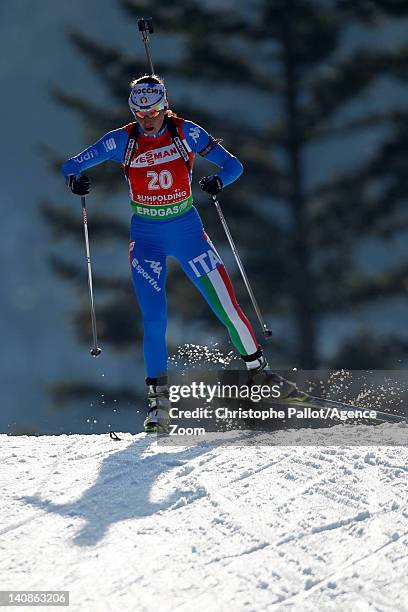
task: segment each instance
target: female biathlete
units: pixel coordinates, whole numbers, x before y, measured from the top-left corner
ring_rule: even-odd
[[[199,182],[201,189],[214,196],[241,175],[243,168],[239,160],[196,123],[177,117],[169,108],[166,90],[162,79],[154,74],[132,81],[129,105],[137,121],[109,132],[93,145],[63,164],[62,170],[71,191],[80,197],[90,192],[90,180],[80,172],[110,159],[122,164],[129,187],[131,200],[130,263],[135,292],[143,315],[144,333],[143,343],[149,406],[144,426],[147,433],[167,428],[169,420],[168,412],[167,353],[165,336],[167,320],[166,295],[166,259],[168,255],[177,258],[186,274],[201,292],[214,312],[227,329],[234,345],[250,371],[255,373],[265,371],[267,364],[250,324],[237,302],[232,285],[219,254],[204,230],[201,220],[193,203],[191,184],[194,157],[197,153],[220,167],[218,174],[203,177]],[[285,396],[295,391],[295,387],[285,385]]]

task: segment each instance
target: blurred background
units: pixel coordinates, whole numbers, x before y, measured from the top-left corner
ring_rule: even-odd
[[[120,166],[110,162],[88,171],[94,187],[87,201],[98,327],[103,354],[97,361],[90,358],[91,330],[80,200],[66,190],[58,166],[108,131],[131,121],[127,101],[130,80],[146,72],[146,58],[137,25],[138,16],[153,16],[155,28],[151,44],[155,69],[166,81],[173,111],[202,125],[242,160],[246,171],[241,179],[222,193],[220,200],[264,316],[275,335],[266,352],[273,368],[406,369],[408,352],[407,312],[408,306],[408,4],[397,0],[183,0],[163,1],[113,0],[1,0],[0,5],[0,50],[2,150],[1,330],[1,432],[14,433],[101,432],[111,428],[138,432],[144,416],[145,392],[141,345],[142,325],[128,266],[129,201]],[[190,362],[212,362],[224,354],[230,366],[240,367],[225,331],[174,261],[170,265],[168,282],[169,316],[168,338],[172,369],[184,368]],[[198,179],[214,168],[207,162],[196,160],[194,190],[196,203],[208,232],[223,257],[234,282],[239,301],[258,331],[253,311],[216,214],[198,188]]]

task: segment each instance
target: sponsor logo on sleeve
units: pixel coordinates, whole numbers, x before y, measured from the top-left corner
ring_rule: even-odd
[[[111,151],[117,148],[116,145],[115,139],[112,137],[103,141],[103,145],[105,149],[106,153],[107,152]]]
[[[196,126],[194,126],[190,128],[189,135],[192,139],[196,143],[200,136],[201,132],[200,128]]]
[[[98,156],[98,152],[97,149],[91,149],[73,158],[74,162],[81,163],[85,161],[88,161]]]

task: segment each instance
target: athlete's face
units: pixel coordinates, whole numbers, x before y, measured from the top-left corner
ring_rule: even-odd
[[[153,113],[144,114],[144,115],[137,113],[135,116],[136,120],[139,124],[144,132],[150,135],[156,135],[160,130],[163,124],[165,114],[165,110],[160,110],[156,116],[152,116]]]

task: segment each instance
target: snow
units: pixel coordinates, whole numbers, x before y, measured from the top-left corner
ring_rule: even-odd
[[[408,609],[408,559],[407,446],[355,446],[360,428],[342,428],[344,443],[340,446],[316,446],[328,437],[315,430],[303,434],[303,446],[281,445],[296,440],[284,432],[264,434],[229,432],[230,445],[221,444],[227,434],[208,443],[188,446],[161,446],[154,436],[124,434],[121,442],[111,441],[106,435],[22,437],[0,436],[2,508],[0,530],[0,569],[2,589],[58,589],[70,591],[70,610],[207,611],[296,610],[300,611],[351,610],[403,611]],[[385,440],[394,438],[395,430],[406,432],[406,426],[385,424],[370,430],[382,429]]]

